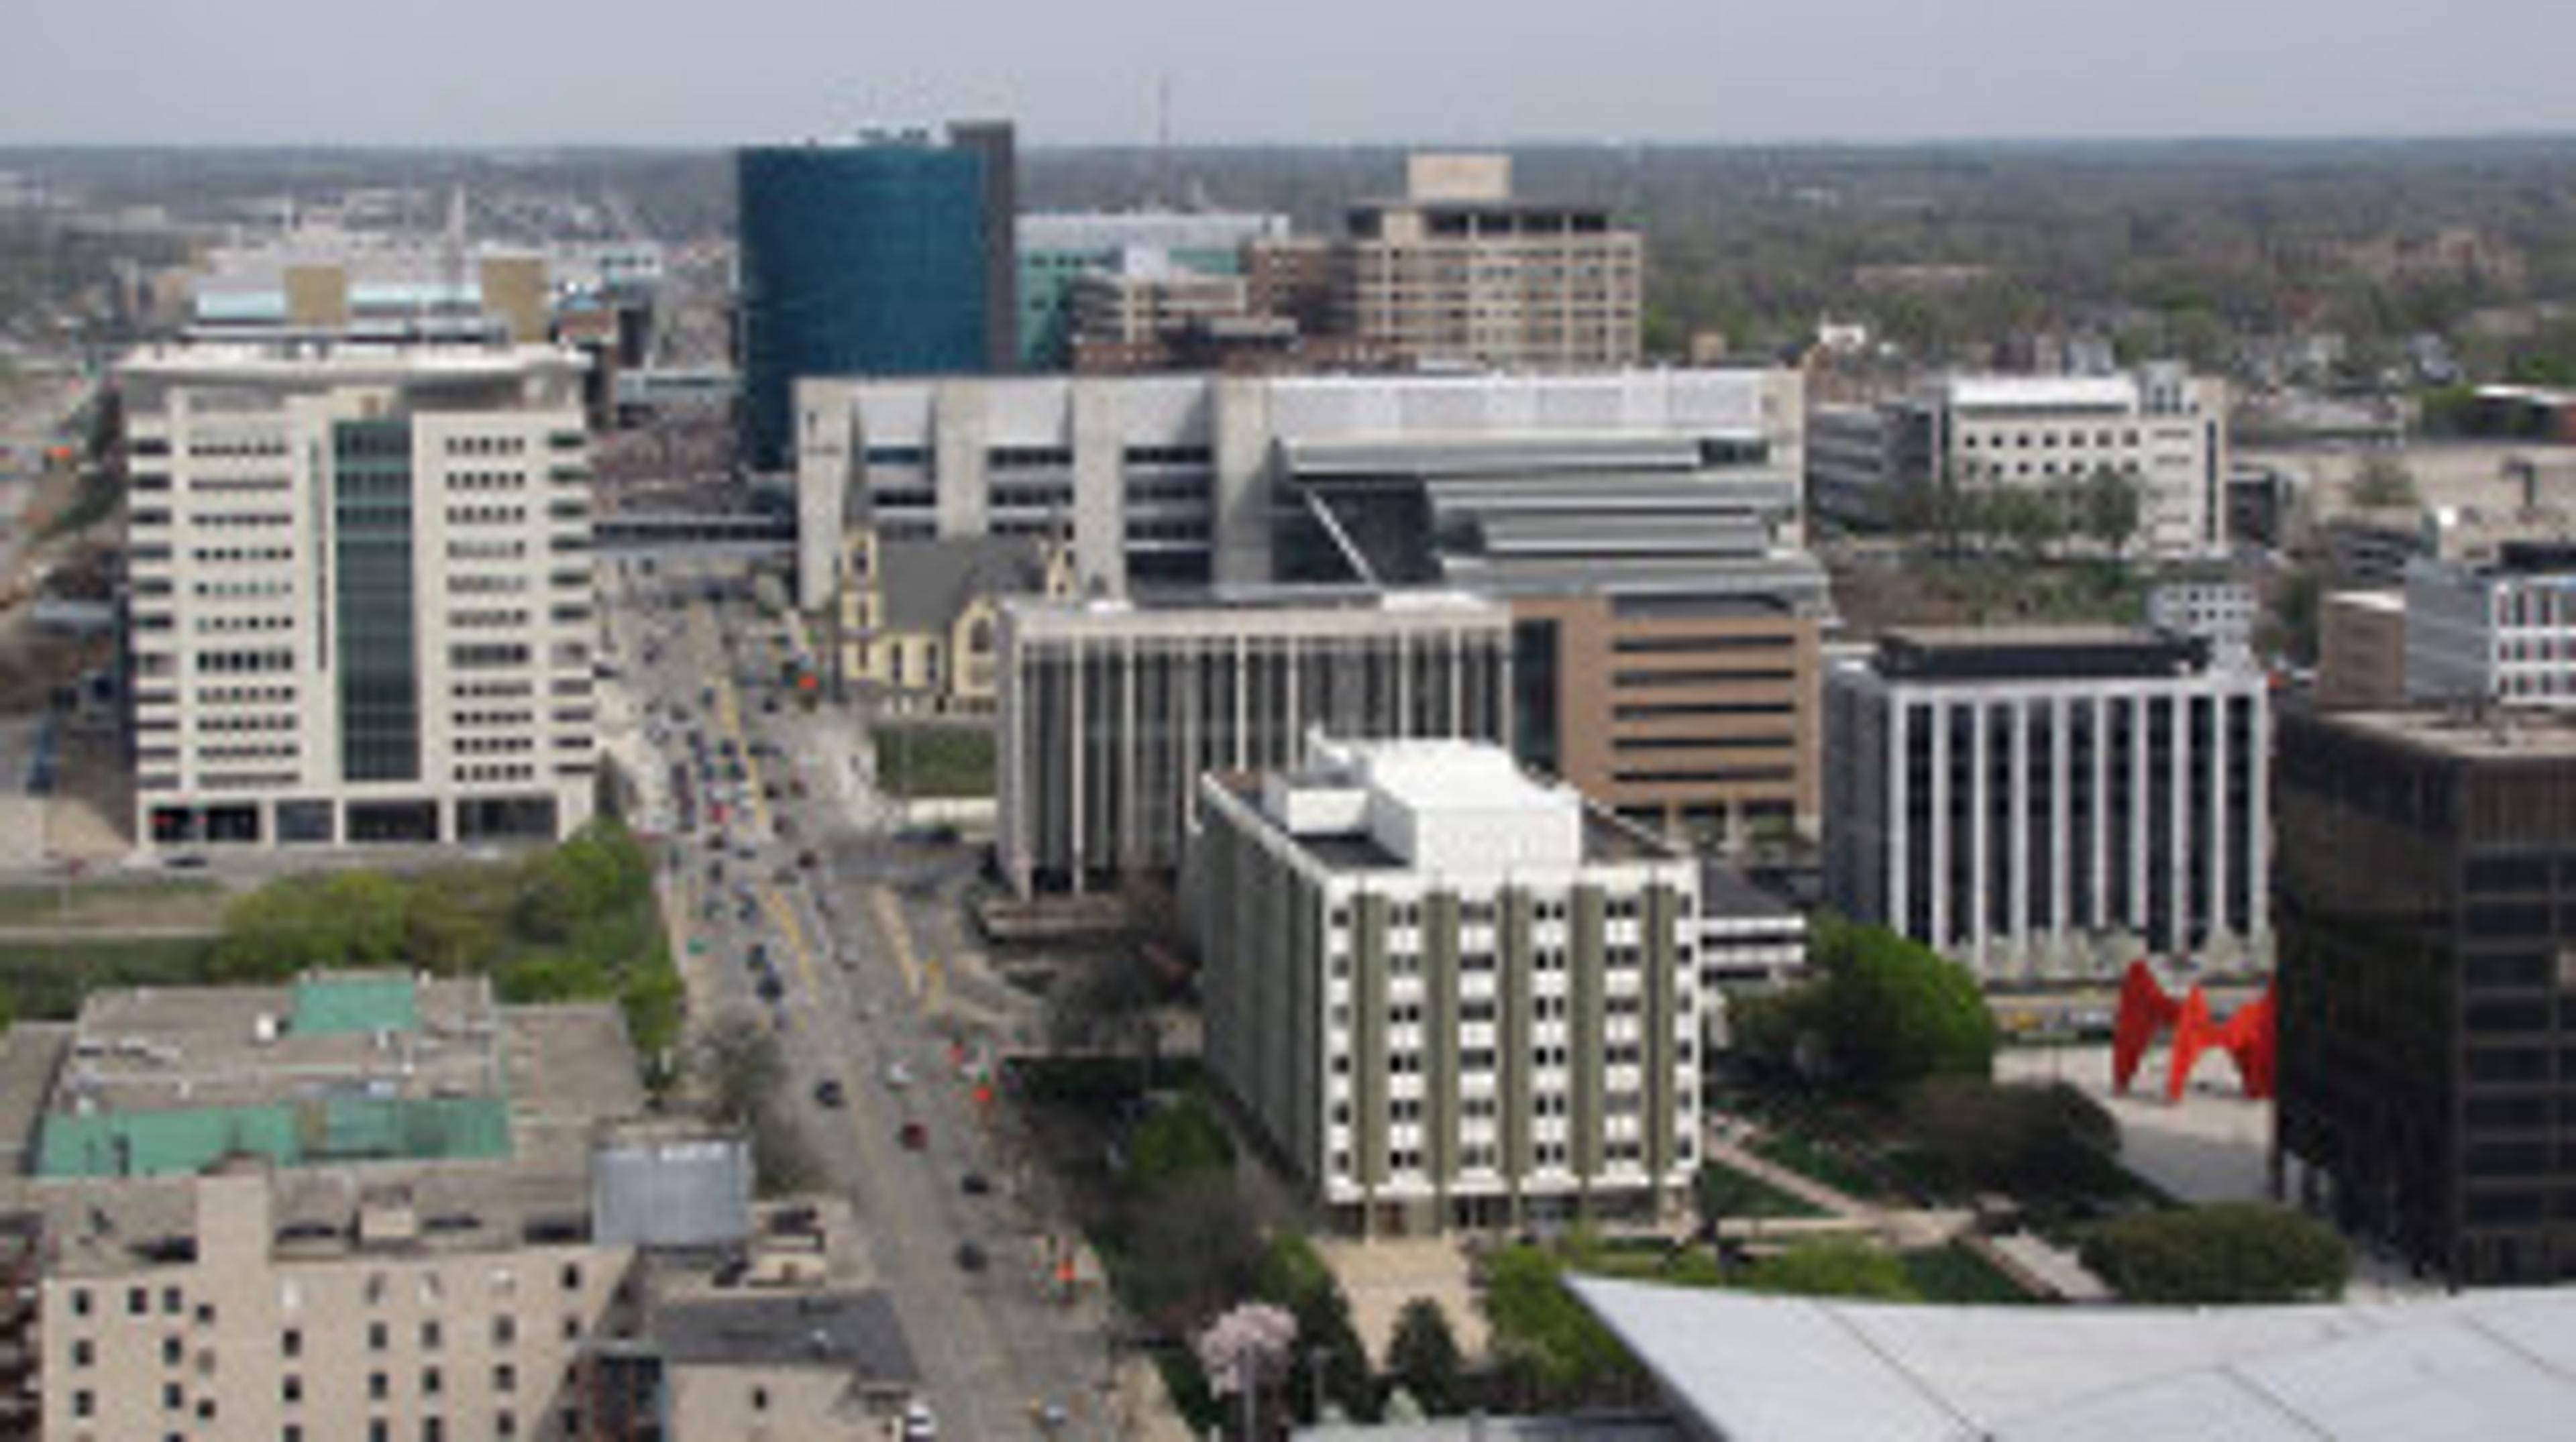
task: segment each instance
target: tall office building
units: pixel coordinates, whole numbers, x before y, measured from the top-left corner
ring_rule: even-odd
[[[1459,1226],[1514,1226],[1586,1212],[1656,1219],[1676,1204],[1696,1164],[1701,988],[1694,954],[1698,863],[1588,808],[1573,789],[1529,779],[1501,747],[1457,741],[1337,742],[1318,737],[1295,765],[1205,776],[1193,846],[1193,880],[1204,938],[1208,1064],[1302,1182],[1347,1230],[1403,1233]]]
[[[1879,408],[1820,407],[1809,423],[1809,500],[1819,516],[1850,528],[1872,530],[1919,524],[1914,515],[1939,494],[2063,489],[2107,469],[2135,482],[2140,504],[2131,551],[2168,560],[2223,553],[2227,545],[2228,421],[2226,383],[2162,363],[2110,377],[1952,376]]]
[[[596,766],[591,491],[578,355],[541,349],[203,346],[139,352],[121,366],[132,473],[128,513],[137,835],[146,847],[558,839],[590,817]]]
[[[1334,255],[1339,327],[1408,361],[1539,370],[1611,368],[1635,364],[1641,353],[1644,248],[1641,234],[1614,221],[1606,205],[1515,198],[1508,155],[1419,155],[1409,158],[1405,197],[1355,205]]]
[[[2261,673],[2210,665],[2207,642],[2141,631],[2038,628],[1889,632],[1872,659],[1835,665],[1826,676],[1826,822],[1826,901],[1845,916],[1886,925],[1957,958],[1990,982],[2115,975],[2139,950],[2197,959],[2224,971],[2263,969],[2272,943],[2267,917],[2269,702]]]
[[[2279,752],[2277,1157],[2297,1199],[2457,1284],[2545,1284],[2576,1280],[2576,1069],[2569,1066],[2569,1025],[2576,1013],[2576,731],[2562,714],[2527,711],[2451,717],[2427,712],[2283,713]]]
[[[1207,771],[1261,769],[1293,765],[1310,727],[1349,737],[1501,739],[1507,728],[1510,612],[1499,604],[1453,593],[1367,594],[1285,591],[1124,603],[1011,600],[1002,604],[997,853],[1002,871],[1020,893],[1113,884],[1124,874],[1175,871],[1199,803],[1198,778]]]
[[[747,148],[736,156],[744,425],[747,460],[758,471],[784,470],[795,457],[794,386],[802,377],[971,373],[1008,370],[1016,357],[1015,162],[1011,127],[1003,122],[953,125],[942,140],[922,131],[870,134],[853,143]]]

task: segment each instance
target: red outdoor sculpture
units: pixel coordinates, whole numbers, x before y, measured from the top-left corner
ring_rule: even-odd
[[[2172,1058],[2166,1086],[2168,1102],[2177,1101],[2201,1052],[2216,1046],[2234,1058],[2246,1096],[2256,1099],[2272,1096],[2275,1069],[2274,1004],[2270,987],[2256,1000],[2239,1008],[2222,1023],[2212,1019],[2204,990],[2196,984],[2179,1004],[2161,986],[2143,960],[2133,961],[2124,978],[2113,1038],[2113,1077],[2116,1090],[2126,1093],[2148,1047],[2166,1029],[2173,1030]]]

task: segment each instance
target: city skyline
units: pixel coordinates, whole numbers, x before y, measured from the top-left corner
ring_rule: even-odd
[[[18,18],[22,56],[117,53],[121,83],[96,87],[74,65],[26,65],[0,100],[0,143],[277,144],[309,138],[322,115],[335,144],[520,145],[601,143],[715,145],[844,133],[867,125],[964,114],[1010,116],[1034,144],[1151,143],[1165,126],[1180,144],[1335,144],[1375,137],[1451,145],[1563,140],[1731,143],[2481,135],[2576,130],[2576,101],[2544,46],[2496,47],[2489,38],[2553,18],[2542,0],[2484,0],[2472,25],[2456,10],[2302,2],[2256,10],[2185,0],[2156,15],[2157,31],[2225,40],[2158,55],[2154,69],[2105,68],[2103,17],[2091,7],[1999,0],[1967,27],[1954,16],[1876,0],[1819,12],[1681,13],[1649,4],[1469,12],[1452,3],[1370,11],[1338,0],[1231,17],[1221,28],[1167,0],[1136,0],[1080,11],[986,3],[907,13],[892,35],[861,13],[800,0],[747,0],[713,36],[654,6],[506,8],[492,0],[457,0],[395,47],[310,0],[251,0],[218,12],[161,3],[114,11],[50,7]],[[577,84],[585,55],[624,83]]]

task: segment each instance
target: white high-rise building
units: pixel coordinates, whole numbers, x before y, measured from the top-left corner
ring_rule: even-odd
[[[2095,627],[1889,632],[1872,658],[1838,665],[1827,673],[1826,902],[1846,917],[1884,924],[1956,958],[1990,981],[2114,976],[2142,951],[2194,959],[2223,971],[2257,968],[2268,959],[2269,681],[2257,670],[2212,664],[2206,640]]]
[[[284,343],[154,349],[121,366],[130,450],[129,540],[137,835],[144,847],[555,839],[589,818],[596,770],[591,496],[577,354],[538,347],[366,347]]]

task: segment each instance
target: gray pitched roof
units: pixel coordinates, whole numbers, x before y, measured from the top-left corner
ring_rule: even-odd
[[[896,630],[946,629],[977,594],[1033,593],[1043,589],[1045,577],[1044,547],[1034,536],[991,536],[920,541],[881,541],[878,547],[879,587],[883,600],[882,625]]]

